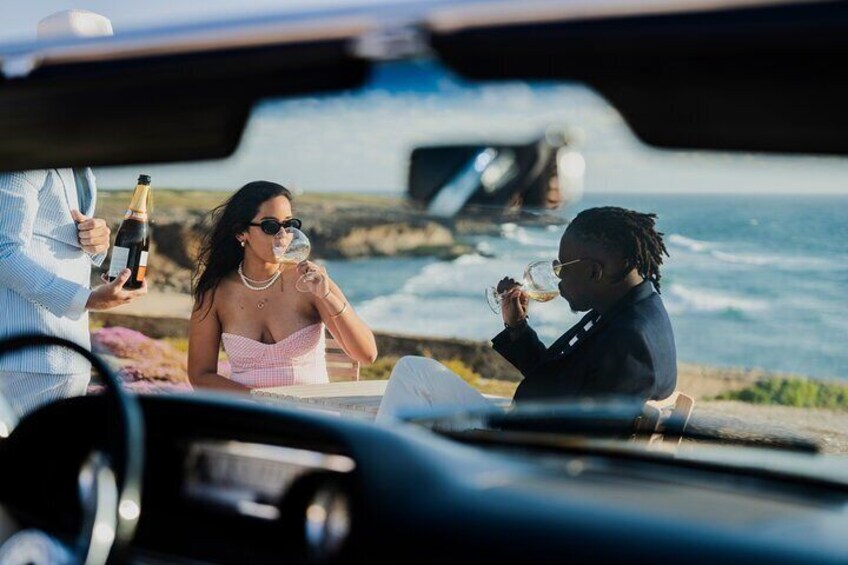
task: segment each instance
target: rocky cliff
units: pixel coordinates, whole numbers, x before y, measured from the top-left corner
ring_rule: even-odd
[[[396,200],[380,199],[365,203],[341,197],[336,199],[306,199],[295,202],[295,215],[303,220],[313,248],[312,257],[324,259],[349,259],[367,257],[430,255],[445,258],[454,258],[470,251],[470,247],[462,242],[460,233],[474,230],[460,230],[452,223],[435,219]],[[149,268],[149,283],[163,290],[189,292],[191,274],[201,239],[212,224],[208,195],[201,195],[195,204],[189,199],[163,209],[161,205],[153,214],[151,253]],[[107,193],[98,207],[98,216],[110,220],[113,234],[118,230],[122,213],[122,197],[128,198],[124,193]],[[99,277],[99,273],[93,273],[93,283]]]

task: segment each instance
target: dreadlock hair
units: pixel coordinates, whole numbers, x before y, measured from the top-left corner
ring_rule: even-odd
[[[582,240],[599,242],[607,248],[623,253],[629,265],[635,267],[641,276],[651,281],[659,293],[660,289],[660,267],[663,262],[663,254],[669,256],[663,241],[664,234],[655,230],[656,213],[642,213],[617,207],[598,207],[585,210],[578,214],[568,226],[566,233],[571,232]]]

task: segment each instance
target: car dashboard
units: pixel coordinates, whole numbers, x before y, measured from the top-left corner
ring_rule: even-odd
[[[643,560],[677,553],[696,563],[733,559],[767,560],[776,563],[838,563],[848,555],[848,488],[822,482],[782,480],[764,475],[679,464],[673,453],[638,457],[616,455],[565,444],[559,449],[538,449],[514,443],[480,445],[452,440],[411,425],[383,426],[300,410],[261,406],[249,401],[208,397],[140,396],[146,427],[146,459],[141,519],[127,561],[138,563],[223,563],[468,562],[483,561],[560,562],[566,557],[579,560]],[[56,403],[28,418],[0,447],[0,503],[20,527],[36,527],[71,540],[79,528],[80,510],[76,495],[78,468],[91,450],[111,444],[107,406],[101,397],[85,397]]]

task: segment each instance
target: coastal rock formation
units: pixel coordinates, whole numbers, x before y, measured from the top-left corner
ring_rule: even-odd
[[[428,255],[451,259],[471,251],[471,247],[458,241],[451,226],[409,208],[345,203],[321,202],[296,203],[295,214],[302,219],[312,245],[312,257],[322,259],[350,259],[366,257],[380,257]],[[151,227],[152,238],[148,282],[159,289],[190,293],[192,273],[202,237],[211,228],[212,218],[201,210],[171,208],[164,214],[157,215],[155,223]],[[99,271],[92,274],[92,283],[99,283]],[[116,220],[111,227],[115,234],[120,224]],[[104,264],[104,271],[108,266],[108,259]]]
[[[448,254],[454,245],[454,239],[450,230],[435,222],[418,222],[390,223],[373,222],[361,223],[353,227],[339,228],[338,224],[320,225],[312,232],[312,240],[316,248],[316,254],[329,259],[342,258],[347,259],[359,257],[392,256],[407,254],[418,254],[426,250],[438,249]]]

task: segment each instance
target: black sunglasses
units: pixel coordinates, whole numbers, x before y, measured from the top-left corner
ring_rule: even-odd
[[[258,223],[251,222],[247,225],[260,227],[265,234],[270,235],[276,235],[281,229],[290,228],[300,229],[302,225],[301,219],[292,218],[280,222],[274,219],[265,219]]]

